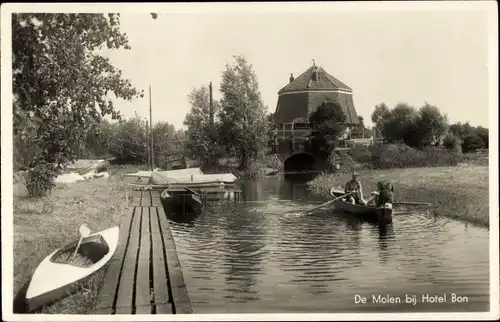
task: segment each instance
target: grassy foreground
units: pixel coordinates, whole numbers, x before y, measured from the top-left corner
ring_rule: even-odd
[[[396,201],[415,201],[430,202],[438,206],[435,211],[441,215],[474,223],[485,227],[489,227],[489,166],[482,166],[466,164],[453,167],[414,168],[381,170],[369,170],[359,171],[360,177],[365,195],[376,189],[376,183],[381,180],[390,180],[395,184]],[[349,174],[322,174],[308,183],[313,192],[325,196],[329,196],[329,189],[334,186],[343,186],[349,178]]]
[[[78,238],[78,229],[83,222],[94,232],[109,228],[119,224],[126,209],[125,190],[120,181],[120,175],[115,175],[108,179],[102,178],[68,184],[58,184],[53,190],[50,196],[39,199],[32,199],[25,196],[25,191],[19,187],[14,187],[13,217],[14,227],[14,295],[29,279],[40,262],[48,255],[56,249]],[[73,314],[87,314],[92,312],[95,306],[98,292],[103,275],[103,271],[99,271],[81,284],[81,291],[43,309],[42,313]]]

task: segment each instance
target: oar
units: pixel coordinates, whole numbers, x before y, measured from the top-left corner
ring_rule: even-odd
[[[412,206],[425,206],[432,207],[433,205],[432,203],[420,202],[394,202],[393,205]]]
[[[337,200],[345,197],[354,193],[355,192],[351,192],[333,199],[329,201],[314,207],[301,213],[301,215],[306,214],[312,211],[326,206],[331,204]]]
[[[77,253],[81,243],[83,239],[84,238],[89,236],[91,231],[85,224],[82,224],[79,229],[79,231],[80,237],[76,248],[70,260],[70,262],[73,261],[76,254]]]

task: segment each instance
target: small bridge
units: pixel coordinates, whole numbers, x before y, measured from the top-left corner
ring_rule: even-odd
[[[321,170],[325,165],[325,158],[318,155],[316,149],[312,149],[311,138],[311,129],[307,126],[299,126],[295,123],[283,124],[274,131],[275,137],[273,147],[273,152],[279,155],[281,160],[284,164],[284,172],[290,172],[302,171]],[[360,145],[369,146],[373,144],[373,137],[364,138],[352,138],[349,132],[342,140],[342,147],[338,146],[337,149],[342,150],[348,150],[355,145]]]
[[[284,126],[283,127],[275,130],[275,138],[273,148],[273,152],[279,155],[280,159],[284,164],[284,171],[286,172],[307,171],[316,170],[320,167],[318,163],[319,159],[311,149],[311,143],[310,136],[312,131],[308,128],[295,128],[293,126],[289,129]]]

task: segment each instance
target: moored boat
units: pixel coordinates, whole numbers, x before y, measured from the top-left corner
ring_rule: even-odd
[[[16,300],[22,302],[24,312],[31,312],[42,307],[50,304],[76,291],[78,287],[78,283],[103,267],[111,258],[115,252],[117,246],[119,234],[119,227],[117,226],[102,231],[91,234],[83,238],[78,249],[77,255],[79,260],[69,261],[78,244],[78,240],[68,244],[61,248],[56,250],[45,258],[36,269],[25,291],[22,295],[23,298]]]
[[[370,221],[376,221],[380,223],[388,223],[392,222],[392,207],[376,207],[373,205],[369,205],[353,204],[344,200],[344,197],[333,202],[334,207],[338,210],[351,214],[355,215],[363,219]],[[335,190],[331,193],[336,197],[344,196],[345,192],[340,190]]]
[[[202,205],[202,201],[199,194],[195,191],[187,187],[172,186],[165,190],[161,193],[161,200],[164,208],[172,210],[176,212],[186,213],[197,212],[201,211]]]

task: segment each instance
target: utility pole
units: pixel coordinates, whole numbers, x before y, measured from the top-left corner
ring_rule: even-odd
[[[153,133],[152,114],[152,109],[151,90],[151,85],[149,85],[149,94],[150,112],[150,127],[151,151],[151,170],[154,170],[154,146]]]
[[[147,119],[146,120],[146,145],[147,161],[147,165],[149,169],[150,167],[150,154],[149,139],[148,134],[149,136],[149,125]]]
[[[212,86],[212,82],[210,82],[209,85],[209,98],[210,116],[210,127],[213,127],[214,123],[214,118],[213,101],[213,95]]]

